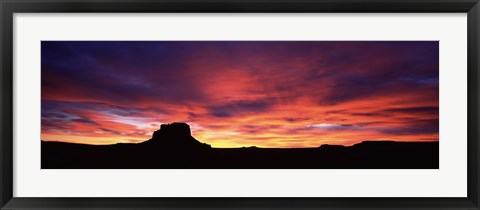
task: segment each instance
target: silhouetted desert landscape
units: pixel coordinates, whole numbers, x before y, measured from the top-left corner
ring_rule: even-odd
[[[439,169],[439,41],[323,40],[154,40],[123,41],[43,40],[41,47],[41,168],[46,169]]]
[[[154,132],[152,138],[144,142],[135,144],[93,145],[42,141],[41,148],[41,169],[48,169],[439,169],[439,142],[409,142],[383,141],[365,141],[351,146],[333,145],[324,144],[316,148],[260,148],[254,147],[232,148],[213,148],[209,145],[196,140],[191,134],[189,125],[185,123],[174,123],[170,124],[162,124],[160,129]]]

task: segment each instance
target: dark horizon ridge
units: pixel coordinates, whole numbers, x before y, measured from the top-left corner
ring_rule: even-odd
[[[163,124],[160,129],[154,132],[151,139],[141,143],[105,145],[104,146],[41,141],[41,169],[48,169],[348,169],[439,169],[439,142],[406,142],[384,141],[365,141],[351,146],[333,145],[324,144],[318,147],[308,148],[264,148],[252,147],[230,148],[213,148],[209,145],[198,141],[191,135],[189,126],[184,123]]]
[[[387,142],[410,143],[420,143],[439,142],[438,140],[430,141],[406,141],[390,140],[384,139],[386,140],[362,140],[357,143],[351,145],[333,144],[322,144],[315,147],[261,147],[253,145],[248,146],[236,147],[213,147],[209,145],[211,148],[222,149],[252,148],[273,149],[301,149],[318,148],[324,146],[333,146],[352,147],[359,144],[371,142]],[[183,122],[175,122],[169,123],[161,124],[160,129],[154,132],[152,135],[162,130],[162,127],[167,128],[165,127],[173,126],[184,127],[178,132],[185,132],[179,135],[183,135],[188,138],[190,137],[194,140],[200,143],[208,145],[208,144],[200,141],[191,136],[191,132],[188,124]],[[70,144],[86,145],[97,146],[107,146],[120,145],[131,144],[133,145],[142,144],[152,140],[153,138],[148,139],[141,142],[133,143],[126,143],[104,144],[97,144],[79,143],[65,142],[61,140],[55,141],[48,141],[40,140],[43,142],[54,142]]]

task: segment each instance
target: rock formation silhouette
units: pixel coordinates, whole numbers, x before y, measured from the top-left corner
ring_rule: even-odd
[[[190,149],[188,150],[197,149],[207,149],[212,147],[205,143],[203,143],[195,139],[191,134],[190,126],[185,123],[176,122],[169,124],[161,124],[160,129],[154,132],[151,139],[141,144],[144,144],[160,148],[173,149]]]

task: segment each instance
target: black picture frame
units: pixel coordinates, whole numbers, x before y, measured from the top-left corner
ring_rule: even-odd
[[[0,0],[1,14],[1,54],[0,58],[1,68],[1,105],[0,184],[1,188],[0,197],[0,209],[159,209],[345,209],[480,209],[479,200],[479,145],[478,141],[479,133],[478,125],[479,113],[479,73],[479,20],[480,6],[478,0],[317,0],[162,0],[71,0]],[[115,13],[120,12],[151,13],[155,12],[170,13],[198,13],[202,12],[225,13],[255,13],[259,12],[274,13],[284,12],[289,13],[316,13],[321,12],[338,13],[342,12],[369,13],[468,13],[468,19],[468,178],[468,196],[464,198],[327,198],[175,198],[37,198],[13,197],[13,108],[13,13],[83,13],[85,12],[94,13]]]

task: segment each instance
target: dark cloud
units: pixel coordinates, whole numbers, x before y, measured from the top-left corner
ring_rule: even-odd
[[[421,114],[422,113],[427,114],[438,115],[439,109],[438,107],[434,107],[428,106],[430,107],[408,107],[402,108],[386,109],[382,111],[384,112],[403,113]]]
[[[87,124],[93,125],[97,125],[99,124],[89,119],[83,118],[79,118],[78,119],[74,119],[70,120],[73,122],[77,122]]]
[[[379,112],[377,112],[373,113],[375,112],[365,113],[348,113],[352,116],[362,116],[369,117],[382,116],[386,116],[386,114],[381,112],[381,111]]]
[[[381,109],[377,111],[373,112],[358,112],[360,113],[355,112],[343,111],[343,113],[352,116],[374,117],[397,117],[402,114],[424,115],[426,115],[434,118],[438,118],[439,110],[440,109],[436,106],[424,106],[420,107],[409,107],[399,108]]]
[[[303,118],[291,117],[287,117],[282,119],[288,122],[292,122],[290,123],[295,122],[300,122],[310,120],[310,118]]]
[[[42,116],[41,122],[42,126],[41,127],[42,130],[67,130],[71,129],[71,126],[69,126],[69,121],[65,120],[61,120],[52,118],[43,118]]]
[[[223,117],[230,117],[238,115],[240,115],[248,113],[257,113],[265,111],[272,105],[268,102],[264,101],[235,101],[237,102],[232,102],[230,103],[217,106],[212,106],[208,107],[209,113],[213,116],[222,118]]]
[[[67,115],[62,113],[46,112],[42,112],[41,115],[42,118],[59,118],[63,119],[68,117]]]
[[[101,130],[108,133],[118,135],[124,135],[124,133],[117,131],[105,128],[100,128],[100,130]]]
[[[333,105],[353,100],[359,100],[373,96],[385,95],[385,96],[416,89],[422,91],[425,86],[438,86],[438,42],[378,42],[376,43],[361,43],[348,47],[348,51],[341,49],[343,48],[335,49],[333,55],[327,55],[326,59],[328,62],[325,67],[336,73],[329,76],[330,85],[328,93],[319,100],[320,104],[327,105]],[[341,45],[349,45],[344,43]]]
[[[204,72],[205,79],[220,67],[240,68],[252,74],[269,74],[261,83],[270,89],[292,98],[307,94],[316,94],[320,83],[327,82],[328,92],[318,102],[324,105],[332,105],[377,94],[385,94],[408,84],[413,83],[420,86],[425,85],[438,84],[438,42],[254,42],[195,42],[183,41],[147,42],[113,41],[109,42],[99,41],[71,41],[67,42],[51,41],[42,41],[42,93],[47,97],[58,91],[70,94],[127,104],[140,101],[166,101],[174,103],[209,100],[208,94],[196,79],[199,74],[194,71]],[[203,70],[201,66],[189,66],[192,62],[209,65],[210,71]],[[309,66],[304,67],[294,60],[300,60]],[[228,116],[224,112],[217,116]],[[285,81],[272,83],[273,80]],[[303,91],[293,93],[295,89]],[[271,67],[266,70],[263,65]]]
[[[400,126],[402,127],[386,127],[376,128],[375,130],[386,134],[395,135],[409,135],[428,134],[438,134],[440,128],[436,127],[429,127],[409,126],[404,126],[406,127]]]
[[[241,125],[243,126],[238,126],[240,127],[236,129],[238,132],[245,133],[253,134],[260,133],[268,132],[272,130],[273,129],[278,129],[284,127],[280,125]]]
[[[42,94],[46,97],[59,92],[107,101],[113,101],[117,103],[129,104],[135,101],[151,100],[172,101],[201,100],[204,96],[201,89],[195,88],[193,83],[186,78],[184,60],[188,60],[192,57],[187,43],[151,42],[71,42],[42,41]]]

